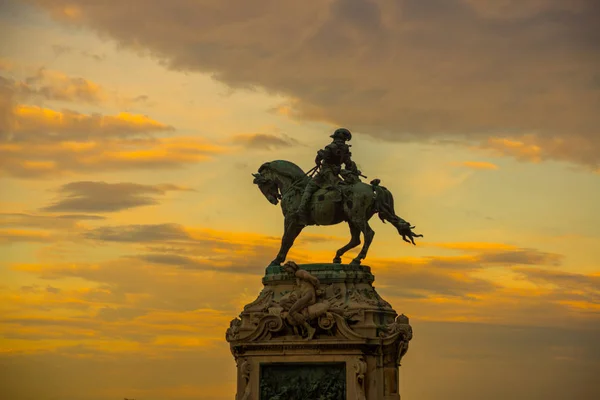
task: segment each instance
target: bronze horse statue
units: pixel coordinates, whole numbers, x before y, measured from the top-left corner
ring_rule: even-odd
[[[334,225],[345,221],[349,225],[351,236],[350,242],[337,251],[332,263],[341,263],[342,255],[361,244],[360,233],[364,235],[364,246],[350,264],[359,265],[366,256],[375,233],[367,221],[376,213],[383,222],[388,221],[397,229],[403,240],[414,245],[414,238],[424,236],[413,232],[414,226],[396,215],[394,209],[393,195],[384,187],[379,186],[379,179],[373,180],[370,185],[359,181],[357,177],[347,183],[340,180],[340,183],[331,187],[319,189],[312,197],[309,217],[305,224],[298,219],[296,211],[305,186],[311,178],[294,163],[282,159],[262,164],[254,176],[254,182],[269,202],[276,206],[281,199],[281,206],[284,216],[284,232],[279,253],[270,265],[281,265],[297,237],[306,225]]]

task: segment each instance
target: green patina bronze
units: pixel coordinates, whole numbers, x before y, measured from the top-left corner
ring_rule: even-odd
[[[301,268],[317,278],[320,282],[328,284],[333,283],[353,281],[359,281],[369,283],[374,282],[374,277],[369,266],[355,264],[321,263],[303,264]],[[290,274],[285,271],[284,267],[276,265],[272,265],[267,267],[265,276],[263,278],[263,284],[270,285],[287,282],[293,280]]]
[[[323,400],[346,400],[346,376],[345,363],[268,363],[261,365],[260,392],[259,400],[304,400],[308,399]]]
[[[337,129],[332,136],[333,142],[318,152],[315,162],[316,166],[307,173],[291,161],[279,160],[264,163],[253,176],[255,183],[269,202],[274,205],[281,203],[284,219],[284,232],[279,252],[270,266],[280,266],[285,259],[296,238],[306,225],[334,225],[346,221],[350,227],[351,238],[348,244],[337,250],[333,263],[339,264],[343,255],[349,250],[360,245],[360,234],[363,234],[364,244],[357,256],[351,261],[351,265],[358,265],[366,256],[375,233],[368,223],[371,217],[376,213],[383,222],[388,221],[395,227],[405,242],[415,244],[414,238],[423,236],[411,231],[415,227],[395,214],[393,195],[384,187],[379,185],[380,179],[373,179],[369,185],[360,181],[362,174],[351,159],[350,146],[345,142],[351,140],[351,134],[347,129]]]

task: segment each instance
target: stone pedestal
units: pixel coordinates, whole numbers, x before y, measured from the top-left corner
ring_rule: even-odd
[[[305,264],[298,267],[318,279],[316,300],[298,314],[288,312],[292,306],[304,293],[300,287],[301,279],[278,266],[268,268],[263,279],[264,288],[254,302],[245,306],[239,317],[232,320],[226,336],[237,365],[238,375],[236,400],[308,400],[312,399],[345,400],[399,400],[399,365],[412,337],[412,331],[407,317],[396,313],[389,304],[379,296],[372,285],[374,277],[367,266],[335,264]]]

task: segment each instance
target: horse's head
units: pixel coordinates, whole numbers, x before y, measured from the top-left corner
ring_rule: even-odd
[[[260,172],[251,175],[255,178],[254,179],[253,183],[257,185],[263,194],[272,205],[277,205],[281,197],[277,183],[273,180],[267,177]]]

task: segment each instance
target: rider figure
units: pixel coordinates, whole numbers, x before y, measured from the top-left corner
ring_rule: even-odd
[[[351,140],[352,136],[350,130],[343,128],[339,128],[330,136],[334,140],[323,149],[318,151],[315,161],[317,170],[316,175],[310,180],[306,186],[297,211],[301,222],[306,222],[308,215],[308,209],[311,197],[320,187],[332,186],[340,182],[339,176],[341,173],[345,176],[353,176],[357,177],[361,174],[356,165],[351,159],[350,145],[345,143]],[[344,171],[341,168],[343,163],[345,167]]]

